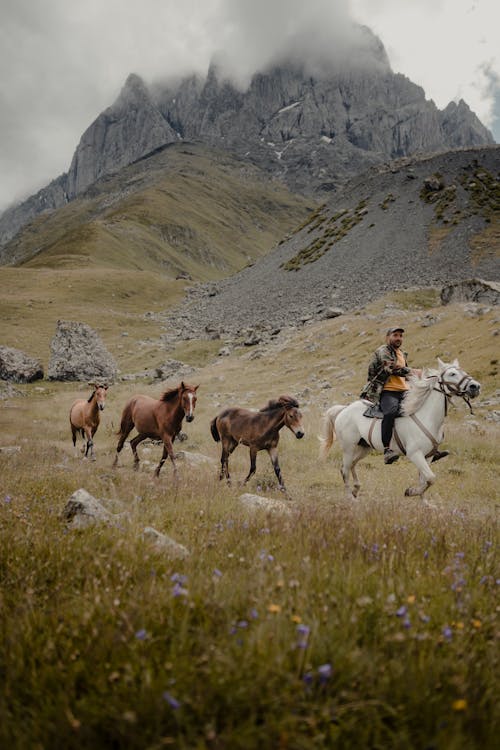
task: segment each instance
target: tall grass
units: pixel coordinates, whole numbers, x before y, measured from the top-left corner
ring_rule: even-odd
[[[73,451],[67,413],[74,398],[86,394],[86,385],[45,383],[16,387],[14,395],[0,403],[2,428],[0,446],[20,449],[0,452],[0,716],[0,746],[8,748],[252,748],[443,748],[455,750],[494,747],[499,732],[498,697],[498,428],[481,401],[472,418],[460,401],[447,418],[445,444],[452,454],[436,466],[437,482],[429,493],[435,509],[402,494],[415,480],[415,468],[404,460],[385,468],[381,456],[371,455],[358,467],[363,489],[356,504],[345,500],[336,449],[324,464],[317,459],[319,432],[323,407],[352,398],[361,384],[368,352],[376,345],[385,320],[400,315],[411,330],[413,362],[432,365],[434,356],[459,355],[462,364],[484,383],[484,404],[496,393],[489,349],[494,313],[456,323],[456,310],[433,310],[439,320],[430,330],[418,327],[421,313],[408,303],[403,310],[390,309],[321,323],[285,339],[282,347],[220,359],[200,369],[189,381],[201,382],[195,422],[185,426],[190,438],[177,449],[202,453],[211,461],[192,468],[180,459],[177,483],[167,462],[156,481],[152,476],[162,449],[140,445],[141,468],[135,473],[128,444],[121,453],[118,469],[111,469],[121,408],[132,392],[160,393],[161,385],[113,384],[95,441],[96,462],[86,461]],[[241,446],[230,456],[232,486],[218,481],[219,448],[209,435],[209,421],[225,403],[257,407],[281,393],[296,394],[303,408],[306,436],[301,442],[284,432],[280,444],[280,461],[289,496],[279,493],[267,454],[258,455],[257,473],[245,489],[287,502],[291,515],[246,510],[239,499],[249,463],[248,450]],[[77,532],[61,516],[69,496],[82,486],[116,513],[126,513],[115,526],[98,525]],[[141,533],[150,525],[189,548],[189,558],[176,560],[155,548]],[[474,347],[460,353],[460,347],[474,338]]]

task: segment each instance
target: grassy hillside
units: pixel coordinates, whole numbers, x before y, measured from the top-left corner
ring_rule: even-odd
[[[226,154],[219,154],[196,145],[173,147],[131,166],[93,186],[86,196],[47,216],[41,216],[24,230],[3,253],[17,259],[18,267],[0,266],[0,317],[3,323],[0,344],[19,348],[48,364],[49,348],[58,318],[84,322],[99,331],[106,345],[113,349],[120,367],[143,369],[162,362],[158,346],[159,326],[145,319],[145,313],[157,313],[179,303],[189,281],[216,279],[231,274],[268,251],[307,215],[311,203],[262,177],[256,169],[244,167]],[[143,343],[136,353],[119,339],[124,332]]]
[[[204,455],[207,462],[193,466],[179,459],[179,481],[174,484],[169,463],[152,479],[161,448],[151,445],[140,446],[141,469],[134,473],[128,444],[121,455],[119,469],[111,470],[121,409],[128,397],[138,391],[157,396],[167,384],[119,382],[112,386],[95,441],[96,462],[84,461],[72,447],[67,413],[74,397],[89,395],[85,385],[44,382],[18,387],[1,403],[0,474],[1,664],[4,688],[0,697],[0,742],[7,747],[163,747],[194,748],[424,747],[491,748],[498,733],[498,660],[496,614],[498,520],[497,424],[489,416],[498,405],[496,344],[497,314],[493,309],[471,315],[464,306],[437,307],[434,290],[393,295],[355,314],[281,333],[272,346],[237,349],[231,357],[208,357],[188,380],[200,384],[196,419],[185,427],[189,439],[177,448]],[[412,364],[434,365],[436,356],[449,360],[458,355],[462,365],[484,385],[472,418],[461,400],[447,417],[445,445],[452,454],[436,465],[437,482],[428,494],[434,509],[402,494],[417,472],[405,459],[385,468],[380,455],[372,455],[358,467],[363,489],[356,504],[345,502],[336,448],[327,462],[318,461],[318,435],[325,406],[351,400],[363,385],[368,357],[390,323],[405,324]],[[257,473],[246,489],[288,503],[292,517],[244,510],[238,481],[248,470],[248,450],[241,445],[231,457],[232,487],[218,482],[219,447],[209,434],[209,420],[226,404],[258,407],[283,392],[295,395],[302,406],[306,436],[301,442],[283,432],[279,457],[289,496],[279,494],[267,454],[258,454]],[[70,495],[81,486],[114,510],[128,513],[118,526],[69,531],[60,515]],[[185,560],[174,560],[150,546],[141,535],[148,525],[184,544],[192,554]],[[138,349],[144,332],[130,329],[128,347]],[[188,342],[176,353],[188,361],[197,342]],[[120,339],[117,330],[108,340],[113,353]]]
[[[302,221],[313,204],[302,197],[293,195],[277,183],[272,183],[256,169],[241,164],[227,154],[211,151],[200,145],[182,145],[170,147],[94,184],[83,197],[48,215],[39,216],[1,251],[4,261],[39,268],[66,269],[100,267],[150,271],[172,277],[183,272],[198,280],[216,279],[234,272],[269,250],[288,231]]]

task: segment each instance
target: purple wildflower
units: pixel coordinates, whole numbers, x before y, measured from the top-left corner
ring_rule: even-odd
[[[453,634],[452,630],[449,626],[445,626],[442,631],[443,636],[446,640],[451,641],[453,636]]]
[[[252,608],[250,611],[250,617],[253,619],[258,619],[259,615],[257,610],[256,608]]]
[[[407,614],[407,610],[406,606],[402,605],[396,612],[396,616],[401,617],[402,617]]]
[[[248,627],[248,622],[245,620],[240,620],[238,623],[238,628],[239,628],[243,629]]]
[[[187,576],[180,574],[176,572],[176,573],[172,574],[171,578],[170,579],[173,583],[177,583],[181,585],[185,584],[188,581]]]
[[[142,628],[135,633],[135,638],[139,640],[145,640],[147,636],[147,632],[146,629]]]
[[[411,621],[409,617],[405,617],[405,618],[402,623],[403,627],[407,629],[409,629],[411,626]]]
[[[180,708],[182,704],[173,696],[168,692],[166,690],[162,695],[163,699],[175,710],[179,709]]]
[[[274,557],[272,554],[268,554],[266,550],[262,550],[259,554],[259,558],[262,560],[266,560],[270,562],[274,562]]]
[[[213,572],[213,576],[216,577],[220,577],[222,576],[222,572],[217,568],[214,568]]]
[[[305,649],[308,645],[308,640],[310,632],[309,626],[302,624],[298,624],[296,630],[298,634],[297,648]]]
[[[320,683],[324,683],[331,677],[333,670],[331,664],[327,663],[319,666],[317,671],[320,679]]]
[[[177,581],[173,586],[172,591],[172,595],[173,597],[186,596],[188,595],[188,590],[180,585]]]
[[[4,499],[5,504],[6,503],[10,503],[12,501],[12,497],[10,495],[6,495]]]

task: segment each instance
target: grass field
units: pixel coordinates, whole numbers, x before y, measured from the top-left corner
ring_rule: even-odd
[[[0,403],[0,601],[1,645],[0,744],[9,748],[286,748],[440,748],[451,750],[495,747],[499,733],[498,692],[498,424],[491,417],[498,404],[497,340],[498,316],[494,309],[472,315],[462,306],[439,307],[433,291],[396,294],[358,313],[283,333],[269,347],[237,350],[231,357],[200,357],[204,342],[179,347],[175,355],[198,368],[188,381],[200,384],[195,421],[184,426],[189,438],[177,448],[208,459],[196,467],[180,459],[177,484],[167,463],[156,481],[152,475],[162,449],[154,445],[139,448],[142,468],[134,473],[128,444],[115,471],[112,467],[121,408],[136,391],[158,396],[168,384],[120,381],[111,386],[95,441],[96,461],[85,461],[72,447],[67,413],[74,398],[89,395],[87,384],[40,382],[14,388]],[[444,445],[452,455],[436,464],[437,482],[428,494],[434,508],[402,495],[415,478],[415,468],[404,459],[387,468],[375,453],[359,466],[362,489],[356,504],[344,500],[337,448],[325,463],[318,460],[318,436],[325,407],[354,399],[363,385],[368,357],[392,322],[405,324],[411,364],[433,366],[438,356],[448,362],[455,357],[484,387],[471,415],[462,400],[449,412]],[[248,471],[248,450],[240,446],[231,457],[232,486],[218,482],[219,449],[209,434],[209,421],[225,404],[259,408],[283,392],[299,398],[307,436],[301,441],[282,433],[280,461],[289,496],[279,493],[267,454],[258,454],[257,473],[245,489],[287,503],[290,515],[244,509],[239,481]],[[95,290],[91,294],[92,318],[76,316],[99,330],[124,373],[139,369],[138,341],[159,336],[158,324],[128,324],[127,352],[120,349],[121,328],[112,321],[140,320],[139,297],[118,297],[112,311]],[[116,512],[127,512],[118,525],[69,530],[61,515],[70,495],[81,486]],[[19,318],[16,339],[45,357],[52,332],[49,305],[40,299],[39,313],[28,326]],[[191,551],[187,559],[173,559],[155,549],[141,534],[148,525],[168,535]],[[62,285],[54,291],[56,306],[71,305]],[[153,343],[148,357],[166,359]]]

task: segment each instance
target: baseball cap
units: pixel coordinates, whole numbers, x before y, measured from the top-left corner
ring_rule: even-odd
[[[392,327],[387,330],[387,334],[385,335],[390,335],[394,333],[395,332],[399,331],[404,333],[405,331],[406,330],[402,327],[399,327],[395,326],[397,327]]]

